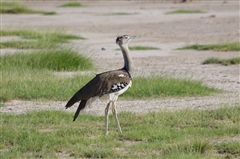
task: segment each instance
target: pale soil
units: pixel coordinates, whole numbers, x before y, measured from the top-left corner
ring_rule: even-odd
[[[117,35],[127,34],[132,35],[139,35],[142,37],[131,42],[130,45],[154,46],[162,49],[155,51],[132,51],[132,55],[136,69],[134,76],[138,76],[142,75],[147,76],[151,74],[193,79],[202,81],[207,85],[226,90],[226,93],[205,97],[177,98],[126,101],[122,100],[117,101],[119,111],[127,111],[139,113],[144,113],[154,111],[158,111],[162,109],[173,110],[189,108],[190,109],[213,109],[224,106],[230,106],[239,105],[239,65],[228,66],[216,65],[202,65],[201,62],[210,57],[229,58],[239,56],[239,52],[196,51],[192,50],[175,50],[176,48],[195,43],[203,44],[235,41],[239,41],[239,2],[230,1],[224,4],[218,1],[210,2],[179,3],[133,2],[103,2],[82,2],[86,7],[78,8],[63,8],[57,7],[64,2],[23,2],[28,6],[34,9],[49,11],[55,11],[59,14],[53,16],[35,15],[2,15],[2,29],[12,28],[23,29],[49,30],[63,29],[70,33],[82,36],[88,40],[73,42],[72,46],[77,49],[84,46],[90,55],[98,69],[95,73],[120,68],[123,62],[121,52],[114,50],[119,47],[115,44],[115,39]],[[5,106],[0,108],[0,112],[17,113],[23,113],[32,110],[46,109],[63,110],[67,101],[30,101],[14,100],[4,104]],[[178,9],[198,9],[207,12],[203,14],[167,15],[163,13]],[[100,115],[104,115],[104,108],[107,102],[95,102],[91,108],[86,110],[87,113]],[[131,15],[105,15],[117,12],[135,13]],[[17,51],[10,49],[3,49],[1,53],[10,53]],[[76,111],[76,106],[66,111]],[[74,73],[67,73],[64,75],[71,75]],[[103,52],[101,48],[107,49]]]

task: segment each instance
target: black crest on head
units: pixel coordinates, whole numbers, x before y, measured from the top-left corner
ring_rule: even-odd
[[[129,39],[131,37],[127,35],[121,35],[123,36],[118,36],[116,40],[116,43],[123,40],[124,39]]]
[[[116,43],[121,40],[122,40],[123,36],[118,36],[116,40]]]

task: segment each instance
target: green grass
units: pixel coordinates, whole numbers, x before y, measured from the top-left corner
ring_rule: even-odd
[[[61,7],[82,7],[83,5],[81,3],[77,2],[70,2],[66,3],[60,6]]]
[[[47,43],[43,43],[42,45],[42,41],[25,41],[15,40],[17,41],[12,41],[0,42],[0,49],[5,48],[10,48],[25,49],[38,49],[43,48],[41,49],[45,48]],[[51,47],[51,44],[47,44],[50,45],[46,47]]]
[[[91,78],[87,77],[76,77],[72,79],[55,76],[52,73],[52,71],[74,71],[89,70],[93,69],[93,65],[92,61],[88,58],[84,57],[77,53],[73,51],[69,50],[65,50],[57,51],[50,50],[46,51],[27,53],[19,53],[17,54],[0,56],[1,64],[5,67],[1,67],[1,71],[3,78],[0,79],[2,86],[0,90],[2,93],[1,97],[1,101],[7,101],[13,99],[29,99],[27,100],[36,99],[67,100],[82,84],[87,82]]]
[[[8,41],[0,43],[0,48],[4,48],[33,49],[38,49],[29,53],[20,52],[13,54],[7,54],[0,56],[1,66],[0,70],[3,77],[0,80],[2,87],[0,89],[1,93],[0,102],[15,99],[50,99],[55,100],[66,99],[66,96],[64,95],[66,87],[65,83],[72,82],[67,79],[54,76],[52,72],[55,71],[81,71],[93,69],[93,64],[91,60],[70,49],[66,49],[59,45],[73,39],[82,40],[83,38],[78,36],[66,34],[62,32],[42,32],[23,30],[11,30],[7,31],[3,30],[0,36],[17,36],[23,39],[23,40]],[[81,79],[75,77],[76,85],[77,85],[85,78],[81,76]],[[57,93],[60,84],[63,89],[61,94]],[[73,94],[73,90],[68,89],[68,97]],[[71,88],[75,88],[69,83]]]
[[[139,13],[134,12],[134,13],[120,12],[116,12],[114,13],[110,13],[102,14],[108,16],[115,15],[119,16],[130,15],[134,15]]]
[[[54,15],[57,13],[55,12],[51,12],[39,11],[30,9],[27,7],[22,5],[22,4],[15,2],[1,2],[0,5],[1,5],[0,8],[0,13],[5,14],[39,14],[50,15]]]
[[[57,76],[53,75],[48,71],[41,71],[39,66],[34,66],[34,62],[26,62],[30,59],[25,60],[17,65],[17,59],[12,66],[4,67],[3,74],[4,78],[1,79],[2,86],[0,90],[2,92],[1,101],[8,101],[14,99],[24,99],[31,100],[35,99],[60,100],[68,100],[74,93],[88,82],[94,76],[75,76],[71,78]],[[210,88],[201,84],[201,82],[168,78],[155,77],[149,78],[137,77],[133,79],[133,86],[125,93],[119,98],[122,98],[131,100],[138,99],[150,99],[154,98],[177,97],[184,97],[205,96],[219,93],[222,91],[212,88]],[[53,70],[61,70],[62,67],[56,68],[51,65],[46,64],[45,69],[49,69],[49,67]],[[73,65],[77,68],[72,68],[72,66],[68,66],[69,70],[78,69],[79,65]],[[51,54],[49,57],[49,62],[51,61]],[[41,63],[41,57],[40,62],[36,60],[36,63]],[[28,65],[28,68],[24,67],[26,66],[21,63]],[[48,63],[44,61],[43,63]],[[62,64],[63,66],[66,64]]]
[[[56,71],[71,71],[84,70],[88,70],[93,68],[93,64],[89,58],[84,57],[76,52],[69,50],[58,50],[60,51],[52,50],[48,50],[46,51],[36,52],[26,53],[10,54],[8,55],[0,56],[0,60],[2,61],[3,66],[9,69],[19,68],[34,69],[39,69],[37,70],[46,69]]]
[[[236,57],[238,58],[223,59],[215,58],[210,58],[204,61],[202,64],[221,64],[225,66],[233,65],[238,64],[240,64],[240,57]]]
[[[187,97],[202,96],[206,96],[221,92],[221,91],[214,88],[211,88],[203,85],[201,82],[184,79],[180,79],[161,77],[156,77],[152,76],[154,77],[137,77],[133,78],[133,84],[131,88],[126,92],[122,95],[124,97],[128,99],[149,99],[154,98],[175,97]]]
[[[23,30],[2,30],[0,34],[0,36],[18,36],[24,39],[26,39],[45,40],[50,39],[51,42],[58,42],[62,43],[67,41],[68,40],[73,40],[77,39],[84,40],[85,38],[78,36],[73,35],[64,33],[64,32],[56,31],[50,32],[52,31],[41,31]]]
[[[181,10],[176,10],[165,13],[168,14],[188,14],[201,13],[206,13],[200,10],[189,10],[179,9]]]
[[[218,151],[218,153],[223,154],[230,154],[228,155],[229,157],[230,158],[235,156],[235,155],[237,156],[238,155],[239,157],[240,153],[240,142],[238,141],[232,141],[230,142],[224,142],[216,145],[216,147]]]
[[[129,49],[132,51],[137,51],[144,50],[142,51],[149,50],[160,50],[160,49],[156,47],[146,46],[129,46]],[[121,49],[117,49],[115,50],[119,50]]]
[[[2,75],[6,78],[1,79],[2,88],[1,86],[0,90],[2,93],[1,97],[1,101],[8,101],[13,99],[36,100],[67,100],[81,87],[88,82],[91,78],[88,76],[78,76],[71,78],[63,77],[54,75],[48,71],[41,71],[34,69],[35,70],[25,69],[20,68],[10,72],[4,71]],[[19,72],[23,70],[25,72]]]
[[[225,158],[229,157],[236,158],[240,155],[240,147],[239,140],[233,142],[231,138],[239,138],[240,130],[240,106],[231,107],[230,105],[225,107],[214,110],[199,111],[201,110],[184,110],[171,112],[163,111],[139,115],[131,113],[119,113],[119,119],[123,130],[122,134],[118,133],[113,116],[110,114],[109,133],[108,137],[104,135],[104,116],[99,116],[85,115],[81,114],[75,122],[72,122],[73,113],[69,113],[60,111],[49,111],[31,112],[24,114],[17,115],[1,113],[0,124],[1,133],[0,138],[0,156],[3,158],[171,158],[177,158],[181,159],[190,158]]]
[[[179,50],[185,50],[189,49],[194,50],[207,50],[222,51],[240,51],[240,42],[232,42],[230,43],[211,44],[201,45],[198,44],[187,46],[180,48],[177,49]]]
[[[129,49],[132,50],[158,50],[160,49],[156,47],[144,46],[129,46]]]
[[[43,15],[56,15],[57,13],[53,11],[48,11],[50,12],[42,12]]]
[[[85,38],[78,36],[67,34],[63,32],[56,31],[52,32],[35,31],[23,30],[2,30],[0,34],[0,36],[17,36],[23,39],[21,40],[15,40],[3,42],[0,42],[0,48],[9,48],[28,49],[38,49],[53,48],[57,46],[59,44],[68,42],[70,40],[84,40]]]

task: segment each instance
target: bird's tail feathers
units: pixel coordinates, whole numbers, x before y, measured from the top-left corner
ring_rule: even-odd
[[[80,111],[85,108],[87,101],[88,100],[82,100],[79,105],[76,112],[75,113],[73,121],[75,121],[78,116]]]
[[[75,95],[68,101],[68,102],[65,107],[66,109],[70,107],[75,103],[78,102],[78,101]]]

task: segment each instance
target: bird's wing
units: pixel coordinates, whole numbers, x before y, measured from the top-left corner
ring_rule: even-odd
[[[70,107],[75,103],[81,100],[87,100],[92,97],[98,96],[100,97],[106,94],[116,92],[122,89],[129,84],[131,80],[131,76],[126,70],[122,69],[120,70],[110,71],[99,74],[98,74],[89,82],[76,93],[69,101],[66,106],[66,108]]]
[[[104,73],[99,75],[99,78],[101,82],[98,83],[98,91],[95,92],[94,96],[100,96],[100,97],[106,94],[113,93],[113,92],[117,92],[124,88],[129,84],[130,84],[131,78],[131,76],[127,71],[123,70],[118,70],[116,71],[112,71]]]

